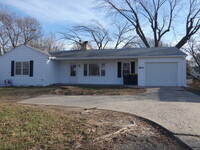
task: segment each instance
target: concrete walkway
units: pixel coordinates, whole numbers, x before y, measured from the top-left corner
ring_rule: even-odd
[[[196,150],[200,150],[200,96],[194,94],[186,91],[182,88],[167,87],[163,88],[147,88],[147,92],[135,95],[123,96],[54,96],[56,95],[48,96],[42,96],[34,98],[21,101],[18,103],[33,104],[55,105],[85,107],[88,108],[96,107],[100,109],[106,109],[118,111],[126,112],[138,115],[149,119],[165,127],[172,132],[184,142]]]

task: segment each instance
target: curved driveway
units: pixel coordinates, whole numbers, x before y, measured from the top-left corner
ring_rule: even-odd
[[[200,96],[196,95],[181,88],[169,87],[163,87],[161,88],[147,88],[147,92],[135,95],[121,96],[57,96],[53,95],[43,96],[38,97],[21,101],[18,103],[33,104],[55,105],[70,106],[83,107],[88,108],[92,108],[96,107],[100,109],[106,109],[118,111],[126,112],[138,115],[149,119],[165,127],[172,132],[183,141],[194,149],[200,150]]]

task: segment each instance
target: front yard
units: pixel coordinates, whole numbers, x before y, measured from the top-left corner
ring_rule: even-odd
[[[71,149],[95,150],[106,149],[113,149],[117,150],[126,149],[158,150],[162,149],[171,150],[186,150],[191,149],[174,136],[171,132],[156,124],[148,120],[134,115],[118,112],[97,109],[93,108],[89,109],[57,106],[29,105],[16,104],[15,102],[24,99],[41,95],[59,94],[60,95],[129,95],[146,92],[146,89],[141,89],[116,86],[115,87],[93,86],[50,86],[48,87],[12,87],[0,88],[0,149],[10,150],[21,149],[46,149],[50,150]]]
[[[142,118],[133,115],[117,112],[93,109],[85,109],[69,107],[53,106],[29,106],[16,104],[2,103],[0,105],[0,149],[42,149],[54,150],[67,149],[88,149],[86,150],[111,149],[119,150],[124,149],[130,149],[155,150],[165,149],[168,150],[185,150],[189,148],[172,135],[173,134],[160,126]]]

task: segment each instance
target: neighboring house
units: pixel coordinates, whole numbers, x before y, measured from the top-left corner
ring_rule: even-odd
[[[119,85],[123,84],[123,75],[126,74],[136,73],[138,76],[138,86],[186,86],[186,54],[174,47],[152,48],[119,49],[93,50],[76,50],[45,53],[25,45],[21,45],[2,56],[0,56],[0,84],[3,85],[5,80],[12,80],[13,85],[22,86],[34,85],[35,86],[43,86],[53,84],[106,84]]]
[[[198,67],[192,67],[191,72],[192,75],[198,79],[200,79],[200,68]]]

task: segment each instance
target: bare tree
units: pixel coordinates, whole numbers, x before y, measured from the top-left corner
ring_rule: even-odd
[[[114,49],[122,48],[122,49],[126,48],[130,48],[134,47],[137,43],[136,40],[137,36],[134,36],[130,33],[133,33],[134,29],[132,28],[131,27],[128,23],[124,23],[126,24],[115,24],[116,26],[116,31],[114,32],[112,42],[113,40],[115,44]]]
[[[150,47],[149,41],[148,40],[149,32],[145,32],[145,28],[148,28],[153,34],[154,43],[154,47],[156,47],[160,46],[161,41],[164,35],[166,35],[171,30],[174,19],[179,11],[178,4],[178,0],[121,0],[117,1],[111,0],[97,0],[98,2],[98,7],[106,9],[111,14],[119,15],[121,17],[126,20],[133,25],[135,29],[137,34],[146,47]],[[186,34],[184,38],[180,40],[176,46],[180,48],[186,43],[188,39],[198,31],[200,25],[199,18],[199,10],[200,4],[199,6],[198,0],[190,0],[190,9],[187,17]]]
[[[188,15],[187,16],[185,26],[185,34],[182,38],[177,44],[176,46],[177,48],[181,48],[185,43],[187,43],[188,39],[189,41],[190,39],[200,28],[200,2],[197,0],[190,0]]]
[[[71,28],[67,28],[64,32],[60,32],[61,36],[62,34],[62,39],[69,41],[71,42],[69,43],[73,45],[73,47],[79,47],[79,42],[82,41],[86,41],[83,39],[87,39],[87,41],[90,41],[91,45],[91,46],[94,45],[93,47],[97,48],[98,49],[105,49],[107,45],[111,40],[109,37],[109,32],[97,21],[96,20],[94,24],[86,25],[78,25],[74,26]]]
[[[75,29],[87,37],[91,39],[91,43],[94,43],[95,47],[97,47],[99,49],[105,49],[107,45],[111,40],[109,36],[109,31],[105,28],[97,21],[96,20],[94,24],[86,25],[79,25],[75,27]]]
[[[186,46],[182,49],[187,52],[192,58],[191,58],[190,63],[190,65],[192,61],[192,66],[198,68],[199,71],[200,69],[200,40],[199,43],[194,39],[190,39],[187,45],[188,46]],[[200,79],[198,79],[191,74],[191,67],[186,67],[188,68],[187,73],[194,78],[198,80]]]
[[[20,41],[24,44],[28,44],[31,40],[33,40],[37,39],[42,36],[42,33],[40,23],[35,19],[30,17],[26,17],[24,18],[19,18],[16,20],[17,24],[19,27],[21,31],[21,37],[22,41]]]
[[[4,26],[1,26],[0,29],[0,55],[2,55],[6,53],[8,49],[7,45],[8,45],[9,40],[6,33],[4,31]]]
[[[1,24],[3,25],[3,29],[2,32],[4,32],[8,38],[9,39],[9,43],[7,44],[10,44],[9,47],[14,48],[19,45],[19,42],[21,31],[19,27],[19,26],[16,25],[17,20],[17,16],[13,13],[14,14],[9,14],[8,12],[4,11],[2,12],[1,13]]]
[[[44,51],[48,52],[53,51],[60,51],[65,49],[65,45],[64,42],[63,42],[59,40],[58,39],[54,33],[50,33],[44,37],[41,37],[35,40],[30,41],[29,44],[29,45],[33,47],[41,50]]]
[[[75,45],[79,43],[79,41],[83,41],[83,37],[81,37],[80,33],[74,28],[76,27],[71,27],[73,28],[66,28],[65,31],[61,32],[58,33],[61,34],[61,38],[62,40],[66,40],[69,41],[69,45]]]
[[[113,49],[124,48],[130,48],[135,46],[136,42],[136,36],[132,36],[134,32],[133,33],[134,29],[130,27],[131,26],[127,23],[121,24],[114,23],[112,27],[112,30],[110,30],[107,28],[106,28],[101,24],[97,21],[93,21],[93,24],[85,25],[77,25],[72,28],[68,29],[64,32],[61,32],[62,38],[63,39],[69,41],[70,41],[73,46],[73,49],[79,48],[79,43],[80,41],[84,41],[84,39],[88,39],[86,40],[89,41],[91,47],[98,49],[113,48]]]
[[[191,55],[194,61],[196,66],[200,68],[200,43],[197,43],[199,42],[194,39],[191,39],[188,43],[188,45],[182,49],[184,50],[189,54]]]
[[[36,19],[29,17],[24,18],[20,17],[13,13],[11,13],[6,10],[0,10],[0,39],[1,55],[5,53],[11,49],[16,47],[21,44],[29,44],[30,41],[35,40],[42,36],[42,30],[40,24]]]

